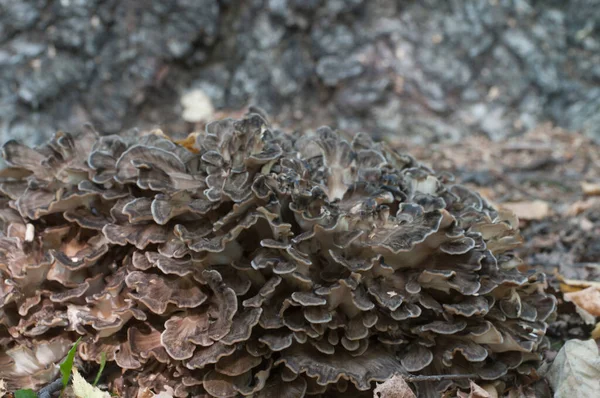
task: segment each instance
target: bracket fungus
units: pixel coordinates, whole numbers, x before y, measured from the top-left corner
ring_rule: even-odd
[[[520,260],[512,252],[520,243],[515,217],[492,208],[481,196],[386,146],[361,133],[349,141],[325,126],[308,135],[288,134],[270,127],[261,115],[252,112],[240,120],[227,119],[211,123],[183,146],[157,131],[132,140],[117,135],[101,136],[90,128],[76,136],[60,132],[47,144],[34,150],[10,140],[1,152],[9,167],[0,172],[0,342],[0,377],[14,387],[35,387],[52,379],[58,370],[51,366],[67,352],[68,342],[83,336],[78,352],[83,361],[99,362],[102,351],[117,371],[107,377],[112,389],[125,396],[135,396],[136,389],[172,387],[177,397],[223,397],[371,396],[376,384],[398,374],[476,374],[485,379],[515,380],[538,366],[546,343],[546,321],[555,309],[554,297],[544,294],[544,274],[519,271]],[[447,380],[436,387],[451,388]]]

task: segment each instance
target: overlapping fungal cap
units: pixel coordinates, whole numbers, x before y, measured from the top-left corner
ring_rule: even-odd
[[[361,133],[349,141],[325,127],[306,135],[289,135],[270,128],[259,114],[251,114],[241,120],[223,120],[209,124],[193,145],[179,145],[157,131],[131,141],[117,135],[100,137],[90,129],[76,137],[60,133],[43,148],[31,149],[12,141],[4,145],[3,156],[10,167],[1,172],[0,323],[2,378],[22,387],[40,382],[35,375],[65,353],[65,342],[84,336],[78,352],[83,361],[99,362],[102,352],[123,371],[108,377],[116,393],[133,394],[137,388],[173,387],[176,397],[294,397],[348,394],[370,396],[375,382],[385,381],[396,373],[448,374],[477,374],[488,381],[531,373],[541,358],[547,319],[554,311],[554,299],[544,293],[544,275],[519,272],[520,261],[511,251],[521,243],[513,215],[498,212],[478,195],[419,164],[411,156],[399,154]]]

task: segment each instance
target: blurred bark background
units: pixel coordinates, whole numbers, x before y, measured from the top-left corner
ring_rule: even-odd
[[[32,0],[24,1],[0,0],[0,143],[15,137],[35,145],[57,130],[77,131],[82,123],[90,121],[102,132],[112,133],[131,128],[162,128],[172,134],[183,134],[199,127],[192,122],[215,117],[212,112],[231,112],[252,104],[258,105],[284,126],[299,128],[328,124],[351,132],[367,131],[379,136],[395,136],[414,143],[456,142],[473,135],[482,135],[496,141],[524,133],[545,120],[600,140],[600,1],[596,0],[450,0],[243,0]]]

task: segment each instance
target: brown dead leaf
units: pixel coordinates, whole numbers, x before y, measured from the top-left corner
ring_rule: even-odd
[[[591,333],[591,338],[595,340],[596,340],[600,339],[600,322],[598,323],[597,323],[594,329]]]
[[[162,391],[158,394],[156,394],[152,391],[150,389],[146,388],[143,390],[139,390],[138,393],[137,398],[173,398],[174,390],[169,386],[164,386],[164,391]]]
[[[581,182],[581,187],[584,194],[588,196],[596,196],[600,195],[600,183],[585,182]]]
[[[592,281],[581,280],[571,279],[566,279],[555,270],[554,274],[556,278],[560,283],[560,288],[561,292],[566,293],[575,292],[591,287],[595,287],[600,289],[600,282]]]
[[[549,203],[541,200],[536,200],[532,201],[528,201],[514,202],[503,203],[502,206],[503,207],[514,212],[517,217],[521,220],[538,220],[542,219],[546,217],[550,214],[550,207]]]
[[[457,394],[458,398],[498,398],[497,392],[494,386],[490,384],[487,384],[482,387],[478,385],[472,381],[470,381],[470,386],[471,390],[468,394],[459,390]]]
[[[565,300],[573,302],[574,304],[583,309],[594,316],[600,316],[600,288],[592,286],[576,292],[565,293],[564,296]]]
[[[535,391],[534,391],[528,386],[517,386],[519,387],[514,387],[510,389],[507,395],[507,398],[543,398],[542,394],[540,397],[536,396]]]
[[[600,313],[600,288],[594,287],[588,287],[584,289],[572,291],[564,294],[564,300],[573,303],[577,312],[585,323],[589,325],[595,325],[597,314]]]
[[[584,200],[577,201],[572,204],[568,209],[565,214],[567,216],[576,216],[587,210],[596,206],[600,205],[600,200],[596,197],[592,197]]]
[[[373,398],[417,398],[401,375],[396,375],[381,384],[378,384],[373,393]]]
[[[193,132],[195,133],[191,133],[185,138],[180,140],[176,140],[174,141],[175,143],[184,147],[190,151],[194,153],[199,153],[199,149],[196,146],[197,138],[199,134],[198,132]]]
[[[138,390],[137,397],[135,398],[151,398],[155,395],[150,389],[146,388]]]

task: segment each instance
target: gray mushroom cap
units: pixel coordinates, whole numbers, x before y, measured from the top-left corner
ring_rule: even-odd
[[[0,174],[0,340],[5,348],[0,354],[0,376],[11,385],[55,378],[45,362],[63,355],[73,335],[82,335],[81,360],[98,363],[102,351],[117,370],[109,380],[135,397],[138,389],[171,386],[176,396],[255,397],[323,395],[330,396],[360,396],[397,373],[475,373],[488,380],[522,377],[539,364],[548,319],[557,307],[555,299],[543,292],[543,275],[522,273],[513,250],[520,242],[515,218],[495,209],[479,195],[361,133],[349,141],[326,126],[308,134],[288,134],[273,128],[256,112],[241,119],[216,121],[179,143],[157,130],[134,140],[118,135],[100,137],[90,128],[76,137],[62,132],[43,147],[32,149],[10,140],[1,151],[10,167]]]

